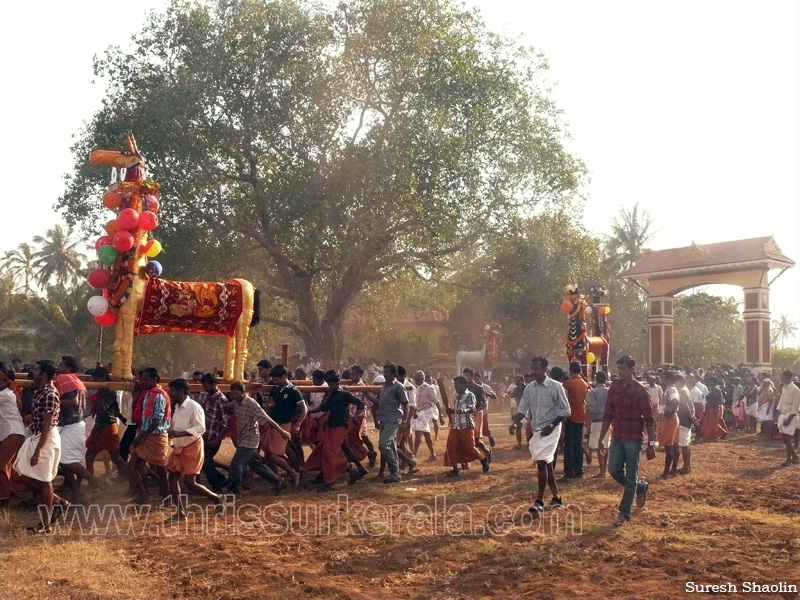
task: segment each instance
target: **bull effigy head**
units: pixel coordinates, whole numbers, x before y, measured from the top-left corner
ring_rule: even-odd
[[[114,168],[121,168],[130,169],[137,166],[143,167],[144,163],[143,157],[139,151],[133,134],[127,135],[127,143],[128,149],[123,151],[101,150],[94,150],[91,154],[89,160],[90,164],[97,165],[105,165]]]

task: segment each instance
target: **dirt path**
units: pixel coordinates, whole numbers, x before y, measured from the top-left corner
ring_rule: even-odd
[[[798,508],[800,468],[780,468],[782,447],[734,431],[726,441],[694,447],[694,472],[686,477],[654,482],[663,465],[663,454],[642,464],[642,474],[653,483],[645,509],[634,513],[632,525],[618,530],[612,527],[622,489],[613,481],[588,478],[597,471],[596,463],[587,467],[587,478],[564,485],[561,493],[569,508],[548,512],[540,522],[523,516],[531,501],[534,486],[528,453],[513,449],[513,440],[496,426],[498,445],[490,474],[483,476],[477,464],[455,481],[443,478],[446,468],[421,462],[422,474],[395,487],[368,480],[323,496],[313,492],[288,492],[276,499],[261,481],[221,518],[197,518],[180,531],[164,522],[167,514],[152,506],[149,515],[112,514],[113,504],[123,504],[122,490],[109,489],[105,516],[78,514],[55,536],[40,540],[26,536],[21,527],[36,521],[33,513],[13,508],[1,526],[2,598],[185,598],[189,599],[318,598],[364,599],[549,598],[685,598],[687,581],[705,585],[734,583],[739,593],[714,593],[713,598],[742,598],[743,581],[800,586]],[[747,593],[746,598],[798,598],[800,593]],[[100,525],[100,532],[87,530],[93,516]],[[689,597],[712,597],[700,592]]]

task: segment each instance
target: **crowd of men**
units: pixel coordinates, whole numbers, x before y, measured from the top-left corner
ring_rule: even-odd
[[[785,371],[775,383],[767,375],[744,380],[739,375],[660,369],[637,378],[633,359],[621,357],[609,382],[606,373],[598,370],[589,384],[579,363],[571,363],[567,373],[542,357],[534,357],[527,374],[502,382],[495,390],[468,366],[447,385],[418,370],[409,379],[405,367],[387,361],[379,374],[355,364],[341,371],[314,369],[309,380],[318,390],[302,394],[294,383],[309,381],[303,366],[291,372],[283,365],[260,360],[250,382],[268,385],[249,396],[245,382],[231,382],[227,395],[220,390],[217,374],[196,372],[191,377],[204,391],[192,393],[186,377],[171,379],[164,388],[158,371],[152,367],[140,368],[123,404],[121,394],[102,388],[87,390],[76,359],[65,355],[58,364],[41,359],[29,370],[33,385],[23,392],[14,384],[21,365],[0,364],[0,506],[8,506],[12,491],[33,490],[41,521],[28,531],[44,534],[72,502],[85,502],[82,481],[87,483],[91,501],[97,500],[105,484],[94,472],[97,457],[106,453],[138,504],[150,502],[150,479],[158,484],[160,497],[171,497],[176,521],[185,517],[181,488],[210,499],[222,512],[226,495],[238,496],[251,486],[256,475],[269,483],[275,494],[302,486],[329,491],[344,474],[353,485],[378,464],[378,453],[365,424],[370,417],[377,432],[380,467],[376,478],[389,486],[419,472],[417,456],[424,440],[429,462],[449,467],[446,477],[457,477],[475,461],[486,474],[490,469],[495,441],[488,422],[488,400],[508,398],[512,420],[509,429],[521,450],[523,430],[538,474],[538,491],[531,513],[563,505],[558,482],[581,478],[595,456],[600,470],[593,477],[611,476],[624,488],[616,526],[629,523],[634,501],[641,507],[646,501],[648,483],[638,477],[638,465],[646,433],[646,458],[654,459],[657,445],[665,449],[663,479],[692,473],[691,444],[724,439],[732,426],[752,433],[760,422],[763,436],[779,435],[787,450],[786,466],[799,462],[795,449],[800,394],[793,373]],[[435,444],[446,417],[449,421],[444,456],[437,456]],[[235,450],[228,464],[218,460],[224,438],[230,437]],[[109,381],[109,370],[100,366],[88,371],[95,382]],[[555,468],[558,451],[563,452],[564,476],[557,480]],[[52,481],[60,474],[65,483],[55,491]],[[381,386],[378,394],[359,389],[368,385]],[[543,496],[548,487],[553,498],[545,505]]]

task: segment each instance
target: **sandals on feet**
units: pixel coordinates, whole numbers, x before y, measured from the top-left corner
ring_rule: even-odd
[[[26,532],[30,535],[46,535],[51,533],[50,526],[40,522],[37,526],[26,527]]]
[[[528,512],[532,514],[536,514],[537,515],[543,512],[544,508],[544,502],[540,499],[536,499],[533,505],[529,508]]]

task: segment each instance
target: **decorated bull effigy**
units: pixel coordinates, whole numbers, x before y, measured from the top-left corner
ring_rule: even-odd
[[[577,361],[581,363],[585,375],[590,376],[597,370],[607,371],[610,346],[610,328],[607,317],[611,310],[605,299],[607,292],[604,286],[594,285],[590,288],[591,304],[588,304],[585,296],[579,293],[578,285],[567,285],[560,310],[568,315],[568,328],[565,340],[567,357],[570,362]]]
[[[491,381],[491,373],[498,361],[499,355],[500,329],[502,328],[498,322],[493,322],[484,326],[484,335],[485,341],[482,349],[473,351],[459,351],[456,355],[456,372],[460,375],[463,367],[467,366],[478,367],[481,371],[482,375]]]
[[[145,163],[133,137],[128,135],[126,151],[94,150],[89,158],[91,164],[110,166],[115,180],[118,168],[126,170],[122,181],[113,181],[103,196],[103,205],[117,214],[105,226],[106,234],[98,239],[95,246],[102,267],[89,272],[89,284],[103,294],[89,298],[87,307],[100,325],[116,328],[113,356],[113,378],[118,379],[131,379],[134,336],[162,332],[179,332],[226,337],[224,371],[224,377],[229,380],[243,375],[247,356],[247,341],[250,326],[259,322],[257,294],[250,282],[242,279],[230,279],[224,282],[177,282],[159,278],[162,273],[162,265],[154,259],[161,251],[161,244],[149,235],[158,226],[159,196],[160,185],[146,178]]]

